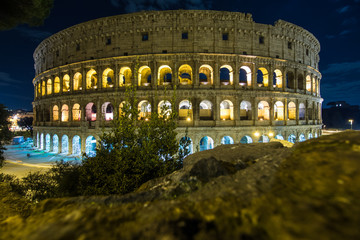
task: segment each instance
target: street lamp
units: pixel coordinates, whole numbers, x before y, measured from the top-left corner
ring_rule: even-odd
[[[349,119],[350,124],[351,128],[352,131],[352,129],[353,119]]]

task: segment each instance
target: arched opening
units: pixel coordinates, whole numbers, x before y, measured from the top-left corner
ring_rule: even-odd
[[[55,77],[54,84],[54,93],[59,93],[60,91],[60,78],[59,77]]]
[[[97,72],[93,69],[92,69],[88,71],[86,75],[86,89],[97,89],[97,80],[98,82]]]
[[[57,134],[54,134],[53,137],[53,151],[54,153],[58,153],[59,151],[59,139]]]
[[[159,67],[158,72],[158,85],[167,85],[171,83],[172,81],[172,72],[171,68],[167,65],[163,65]]]
[[[192,73],[192,69],[189,64],[184,64],[180,66],[178,72],[179,79],[179,83],[182,85],[188,85],[192,84],[193,75]]]
[[[312,92],[315,93],[316,93],[316,81],[314,77],[312,79]]]
[[[300,134],[299,137],[299,142],[307,141],[306,140],[305,135],[304,134]]]
[[[63,81],[63,90],[61,91],[65,92],[69,92],[70,90],[70,77],[67,73],[65,76],[64,74]]]
[[[212,149],[214,146],[214,142],[212,138],[207,136],[203,137],[200,141],[200,151],[209,150],[207,149]]]
[[[190,137],[185,137],[185,136],[180,139],[179,147],[179,151],[182,150],[184,150],[185,147],[188,153],[186,156],[187,156],[193,153],[193,143]],[[188,146],[185,146],[186,141],[187,142],[189,142]]]
[[[89,136],[86,138],[85,147],[85,152],[88,157],[94,157],[96,154],[96,141],[95,137],[91,136]]]
[[[221,140],[221,144],[234,144],[234,142],[233,138],[232,138],[229,136],[224,136]]]
[[[46,134],[45,139],[45,149],[48,153],[50,150],[50,134]]]
[[[249,101],[242,101],[240,105],[240,120],[250,120],[252,119],[251,104]]]
[[[37,97],[40,97],[41,95],[41,83],[37,83],[36,85],[37,93]]]
[[[311,90],[311,78],[308,74],[306,77],[306,91],[310,92]]]
[[[81,140],[79,136],[77,135],[73,137],[72,144],[72,154],[75,155],[80,155],[81,153]]]
[[[87,104],[85,108],[85,113],[86,121],[96,121],[96,117],[97,109],[95,104],[91,102]]]
[[[279,121],[283,121],[284,119],[284,105],[281,101],[277,101],[274,105],[274,120]]]
[[[213,115],[212,108],[213,106],[211,102],[207,100],[204,100],[200,102],[200,109],[199,114],[200,120],[211,120],[213,119]]]
[[[59,109],[57,105],[56,105],[54,106],[53,107],[53,121],[58,121],[59,119]]]
[[[292,72],[287,72],[286,77],[286,87],[290,89],[295,89],[295,83],[294,79],[295,81],[294,73]]]
[[[63,135],[62,137],[61,144],[61,153],[66,154],[70,153],[69,152],[69,140],[67,135]]]
[[[299,106],[299,120],[305,120],[305,107],[304,103],[300,103]]]
[[[260,136],[259,141],[259,143],[268,143],[269,141],[269,137],[265,135],[261,135],[263,136]]]
[[[288,138],[288,142],[293,143],[297,142],[296,141],[296,136],[294,134],[290,134]]]
[[[288,119],[291,120],[296,120],[296,106],[294,102],[289,102],[288,107]]]
[[[270,118],[270,109],[269,104],[265,101],[260,101],[258,105],[258,120],[262,121],[263,120],[269,120]]]
[[[180,102],[179,107],[179,120],[184,120],[191,121],[193,118],[192,104],[191,103],[189,100],[184,100]]]
[[[282,72],[278,69],[276,69],[273,74],[273,87],[280,88],[282,88],[282,83],[283,79]]]
[[[42,149],[43,151],[44,147],[44,135],[45,134],[41,133],[40,138],[40,149]]]
[[[113,105],[109,102],[105,102],[102,106],[102,114],[104,117],[106,121],[110,121],[113,120],[113,114],[114,110]]]
[[[252,76],[251,69],[247,66],[243,66],[240,68],[239,77],[239,84],[242,86],[251,86]],[[263,78],[263,75],[261,71],[260,70],[262,76]]]
[[[231,66],[227,65],[224,65],[220,67],[220,83],[223,85],[232,85],[233,83],[233,70]]]
[[[42,82],[42,94],[40,95],[44,96],[46,93],[46,83],[44,79]]]
[[[148,120],[150,118],[151,114],[151,104],[146,100],[141,101],[138,105],[139,114],[139,118],[137,119],[142,120]]]
[[[112,88],[114,85],[115,80],[114,77],[114,71],[112,69],[108,68],[104,70],[102,78],[102,87],[105,88]]]
[[[36,147],[39,148],[40,146],[40,141],[39,132],[37,132],[36,141]]]
[[[82,90],[82,74],[78,72],[74,74],[73,83],[73,90],[76,91]]]
[[[200,84],[206,85],[210,85],[213,84],[213,70],[211,66],[206,64],[201,66],[200,65],[199,72],[199,80]]]
[[[53,80],[49,79],[47,81],[47,95],[53,94],[52,93],[52,81]]]
[[[132,81],[132,72],[130,68],[128,67],[123,67],[120,69],[119,84],[121,86],[127,86],[131,85]]]
[[[312,133],[309,133],[308,135],[308,139],[312,139],[313,137]]]
[[[244,144],[248,144],[253,143],[253,141],[251,137],[246,135],[242,137],[240,141],[240,143]]]
[[[318,136],[317,132],[315,132],[314,137],[315,138],[319,137]]]
[[[259,87],[267,87],[269,82],[269,76],[268,72],[266,68],[265,68],[262,67],[258,69],[257,74],[257,83]]]
[[[233,106],[232,102],[228,100],[225,100],[220,103],[220,119],[223,120],[234,120],[233,107]]]
[[[275,136],[275,139],[282,140],[284,140],[284,137],[281,135],[279,134]]]
[[[76,104],[73,105],[72,114],[72,120],[75,121],[80,121],[81,119],[81,112],[80,105],[76,103]]]
[[[150,67],[146,66],[143,66],[139,68],[138,75],[138,86],[150,86],[151,82],[151,71]]]
[[[172,111],[172,107],[170,102],[166,100],[163,100],[159,102],[158,107],[158,112],[159,116],[163,117],[166,116],[164,117],[169,117]]]
[[[304,79],[302,74],[298,74],[298,89],[302,90],[304,89],[303,85],[304,87]]]
[[[62,104],[61,115],[61,121],[64,122],[68,122],[69,120],[69,110],[68,105],[64,104],[63,106]]]

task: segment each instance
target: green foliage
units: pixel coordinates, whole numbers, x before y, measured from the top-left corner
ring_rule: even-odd
[[[0,6],[0,30],[7,30],[15,27],[20,24],[27,24],[31,26],[38,26],[43,24],[44,19],[48,17],[50,13],[50,11],[53,6],[53,0],[2,0]]]
[[[6,108],[3,104],[0,104],[0,168],[3,166],[4,160],[3,154],[6,149],[2,146],[11,139],[12,135],[9,129],[9,123],[8,121],[9,113]]]
[[[101,145],[97,148],[97,153],[95,157],[85,159],[81,169],[80,186],[84,195],[97,194],[124,194],[132,191],[148,180],[166,175],[173,171],[182,167],[182,158],[178,156],[178,144],[176,140],[176,113],[175,109],[169,109],[165,105],[158,114],[155,110],[144,120],[138,120],[139,112],[135,88],[129,87],[126,92],[127,100],[122,110],[122,114],[119,119],[114,121],[113,129],[108,133],[103,133],[101,140]],[[175,96],[174,94],[171,106],[174,108]]]

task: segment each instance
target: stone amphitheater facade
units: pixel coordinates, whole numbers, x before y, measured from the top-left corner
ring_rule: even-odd
[[[35,144],[38,148],[59,153],[76,154],[83,152],[91,152],[103,129],[109,129],[111,120],[119,116],[125,96],[126,85],[136,86],[140,104],[141,118],[146,118],[151,111],[156,111],[172,97],[172,89],[176,86],[176,108],[179,112],[178,129],[178,139],[184,136],[186,127],[192,142],[194,151],[210,148],[222,143],[267,141],[272,137],[294,141],[300,141],[321,135],[321,109],[320,84],[321,74],[318,69],[320,45],[318,40],[308,31],[291,23],[281,20],[276,21],[273,26],[254,22],[251,15],[237,12],[231,12],[200,10],[175,10],[173,11],[149,11],[101,18],[76,25],[61,31],[44,40],[35,50],[34,55],[36,76],[33,80],[35,95],[33,106],[35,115],[34,132]]]

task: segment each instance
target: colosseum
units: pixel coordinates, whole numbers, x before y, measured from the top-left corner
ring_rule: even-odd
[[[34,52],[35,70],[34,86],[35,96],[33,107],[35,115],[34,130],[34,143],[37,148],[57,153],[78,155],[82,153],[92,154],[103,129],[110,130],[111,121],[119,116],[125,96],[125,86],[136,86],[139,100],[140,118],[146,118],[150,113],[169,103],[173,91],[163,91],[176,87],[176,107],[178,114],[178,139],[184,137],[186,127],[192,143],[191,151],[199,151],[212,148],[220,144],[266,142],[271,138],[284,139],[292,142],[304,140],[321,135],[321,110],[320,83],[321,75],[318,70],[320,43],[309,31],[281,19],[270,25],[253,22],[251,14],[203,10],[176,10],[171,11],[148,11],[101,18],[79,24],[58,32],[41,42]]]

